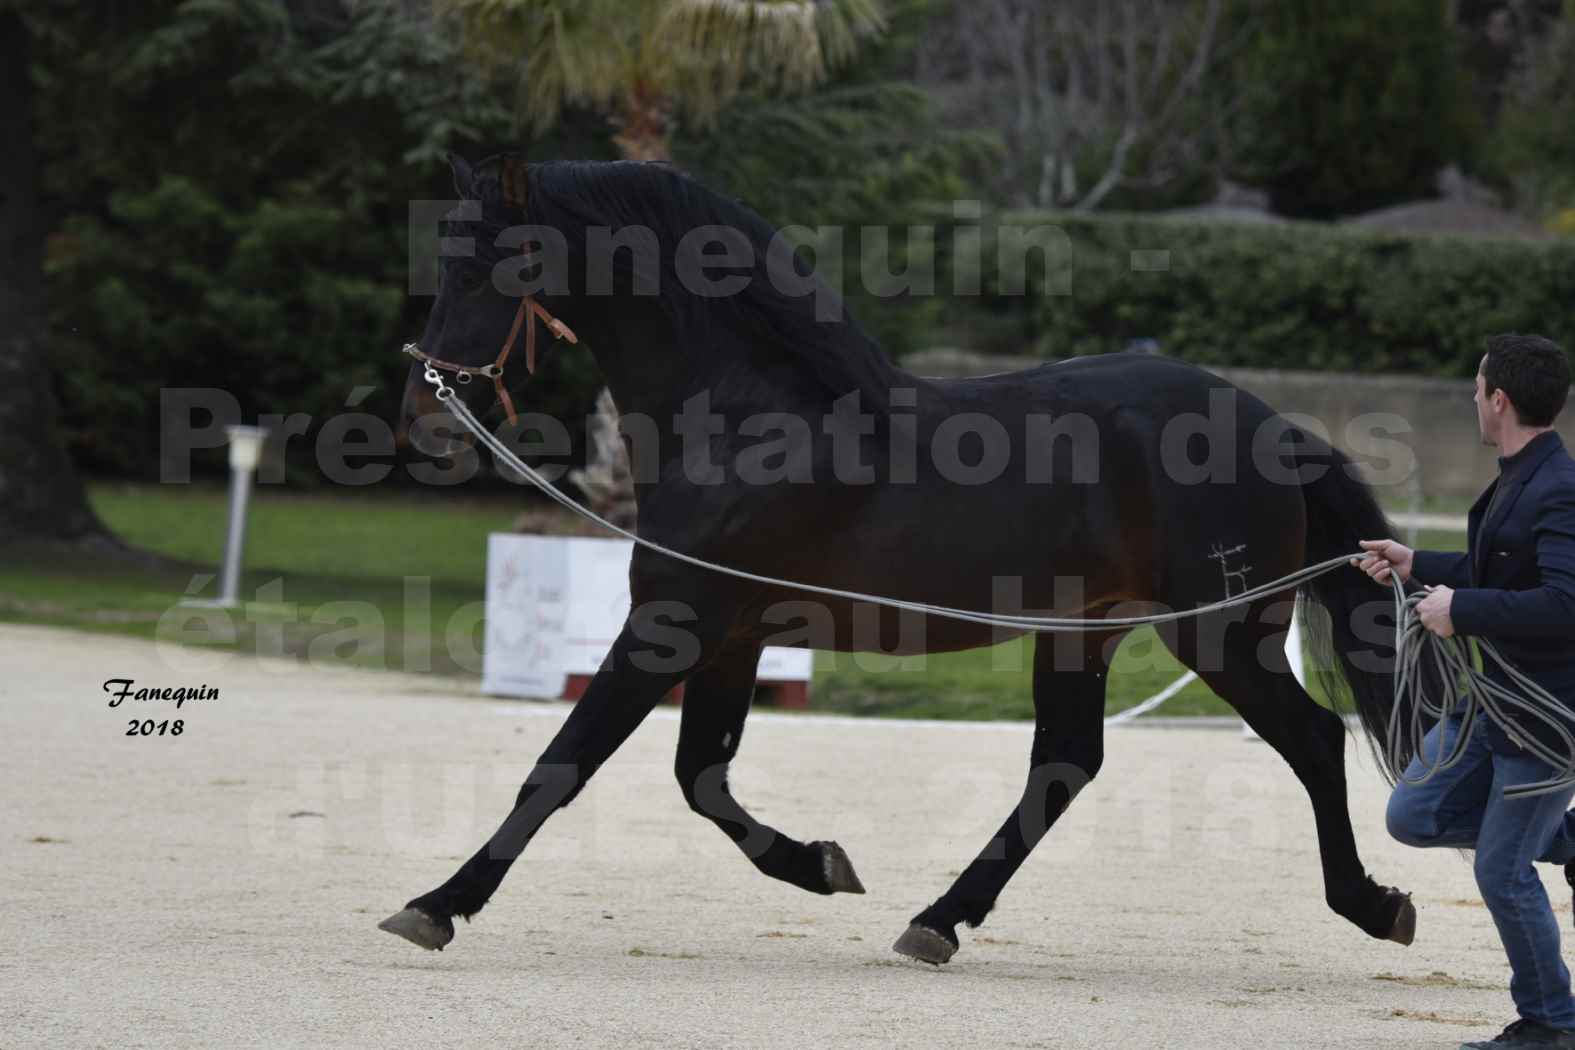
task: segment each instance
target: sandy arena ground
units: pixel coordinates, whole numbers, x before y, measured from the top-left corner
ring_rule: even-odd
[[[751,721],[733,783],[758,816],[801,838],[836,838],[849,850],[870,895],[817,897],[759,876],[716,829],[686,810],[670,772],[678,722],[669,709],[651,718],[573,807],[552,819],[489,908],[442,953],[425,953],[376,929],[375,922],[442,879],[491,832],[565,707],[486,700],[440,679],[319,669],[44,629],[0,627],[0,708],[8,741],[0,832],[5,919],[0,941],[0,1047],[1026,1047],[1087,1048],[1446,1047],[1491,1034],[1512,1018],[1504,959],[1465,860],[1455,853],[1406,850],[1383,834],[1384,787],[1358,742],[1351,742],[1353,814],[1366,861],[1378,878],[1414,891],[1421,919],[1412,948],[1372,941],[1324,908],[1310,809],[1299,786],[1271,749],[1222,730],[1112,729],[1105,769],[1008,889],[993,917],[938,971],[891,954],[889,944],[979,848],[1019,793],[1029,731],[1022,725],[948,727],[764,715]],[[125,736],[130,712],[106,707],[106,678],[156,685],[208,682],[221,699],[187,704],[180,738]],[[1557,871],[1544,874],[1564,922],[1570,903]]]

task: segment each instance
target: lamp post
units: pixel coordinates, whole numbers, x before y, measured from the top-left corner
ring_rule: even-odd
[[[261,427],[234,425],[225,427],[229,442],[229,464],[231,469],[227,534],[219,597],[213,601],[189,600],[181,604],[228,608],[239,606],[239,586],[245,539],[248,506],[253,477],[259,462],[267,430]]]

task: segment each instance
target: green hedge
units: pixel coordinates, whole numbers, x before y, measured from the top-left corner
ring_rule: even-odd
[[[1004,220],[1019,227],[1054,226],[1065,234],[1047,266],[1038,252],[1030,260],[1026,295],[1005,295],[999,271],[986,274],[983,321],[991,349],[1055,358],[1123,349],[1133,339],[1152,338],[1170,355],[1209,365],[1385,372],[1468,377],[1476,372],[1484,336],[1505,330],[1539,332],[1575,351],[1575,240],[1530,241],[1449,236],[1403,236],[1299,223],[1280,225],[1187,222],[1146,218],[1016,214]],[[998,254],[988,247],[984,255],[992,270]],[[957,318],[964,329],[977,326],[965,314]]]

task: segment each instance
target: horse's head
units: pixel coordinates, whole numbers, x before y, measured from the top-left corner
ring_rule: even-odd
[[[406,346],[406,352],[417,358],[409,373],[402,403],[402,423],[414,446],[430,456],[452,456],[473,440],[440,400],[426,373],[433,369],[473,414],[481,415],[496,401],[514,422],[513,395],[536,365],[537,319],[544,321],[556,338],[576,338],[534,301],[528,281],[537,267],[529,248],[505,232],[524,223],[527,194],[527,165],[510,155],[470,165],[458,156],[451,159],[460,206],[446,216],[441,231],[450,248],[469,242],[470,251],[440,253],[439,288],[420,342]]]
[[[453,455],[471,441],[425,380],[430,366],[466,408],[479,416],[496,400],[512,415],[509,396],[525,383],[537,343],[545,355],[555,337],[578,341],[542,307],[547,306],[583,330],[604,379],[624,412],[654,414],[743,362],[773,359],[797,364],[836,397],[855,389],[867,392],[870,405],[884,404],[891,377],[877,346],[848,317],[839,297],[761,216],[661,164],[558,161],[531,166],[505,155],[474,166],[453,161],[459,207],[445,219],[441,232],[450,240],[441,254],[439,288],[422,340],[408,348],[419,359],[407,382],[403,414],[413,445],[430,455]]]

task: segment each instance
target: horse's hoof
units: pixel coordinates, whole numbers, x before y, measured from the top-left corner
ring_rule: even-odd
[[[1387,935],[1386,939],[1408,946],[1413,943],[1415,937],[1417,917],[1415,907],[1408,894],[1402,901],[1399,910]]]
[[[866,889],[858,877],[846,852],[836,842],[825,842],[820,844],[822,848],[825,878],[831,893],[839,892],[859,894],[866,894]]]
[[[407,907],[377,924],[378,928],[401,937],[422,948],[441,951],[454,937],[454,926],[449,918],[435,919],[416,908]]]
[[[923,962],[938,966],[949,961],[959,946],[935,931],[923,926],[912,923],[893,945],[893,950],[902,955]]]

